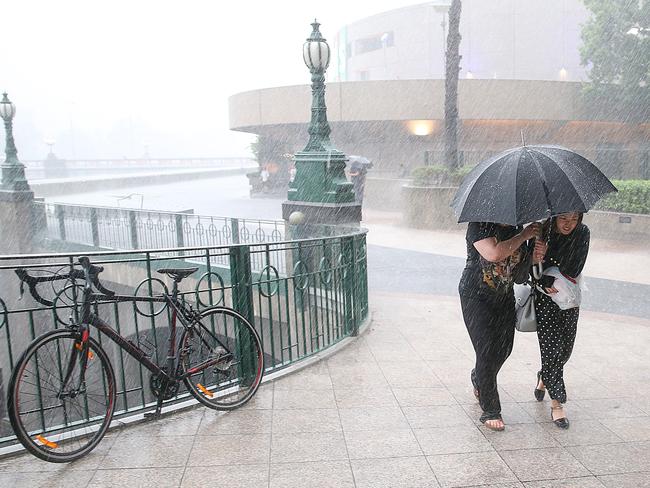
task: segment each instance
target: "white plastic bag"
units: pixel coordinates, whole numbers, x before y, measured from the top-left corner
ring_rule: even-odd
[[[558,306],[562,311],[580,306],[581,298],[581,275],[577,278],[575,283],[565,277],[560,271],[558,267],[554,266],[544,270],[543,274],[555,278],[554,284],[552,286],[559,291],[548,295]]]

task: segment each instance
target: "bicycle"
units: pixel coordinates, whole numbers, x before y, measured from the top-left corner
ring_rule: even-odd
[[[97,277],[105,268],[91,264],[87,256],[78,259],[81,270],[73,266],[69,273],[50,276],[32,276],[23,269],[15,270],[21,280],[21,294],[25,283],[36,301],[51,306],[52,302],[39,295],[37,285],[46,281],[71,280],[67,288],[74,293],[81,285],[75,280],[84,280],[80,306],[80,320],[69,324],[66,328],[49,331],[33,340],[17,362],[12,372],[8,393],[8,411],[10,422],[19,441],[33,455],[50,462],[69,462],[82,457],[94,449],[108,430],[115,410],[116,396],[115,375],[109,357],[98,341],[89,335],[91,328],[95,328],[114,342],[151,372],[150,387],[157,399],[155,411],[144,414],[149,418],[159,418],[164,400],[175,397],[182,382],[193,397],[205,406],[218,410],[232,410],[244,404],[252,398],[261,383],[264,369],[264,360],[260,337],[248,320],[233,309],[216,305],[199,312],[179,298],[178,284],[185,278],[196,272],[198,268],[164,268],[156,271],[173,278],[172,292],[154,296],[119,295],[103,286]],[[125,338],[92,311],[93,304],[126,301],[166,304],[171,310],[167,355],[162,366],[153,362],[139,345]],[[177,320],[184,326],[176,349],[176,331]]]

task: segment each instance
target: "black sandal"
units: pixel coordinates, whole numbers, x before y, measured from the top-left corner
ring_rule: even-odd
[[[534,391],[534,395],[537,401],[541,402],[544,398],[546,390],[538,389],[537,386],[541,380],[541,371],[537,371],[537,381],[536,386]]]
[[[560,428],[563,429],[568,429],[570,424],[568,418],[564,417],[557,419],[553,419],[553,410],[559,410],[564,408],[561,406],[553,407],[552,405],[551,410],[551,418],[555,425]]]

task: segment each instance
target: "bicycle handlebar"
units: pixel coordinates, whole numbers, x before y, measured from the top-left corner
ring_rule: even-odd
[[[81,279],[85,280],[87,289],[91,289],[93,285],[101,294],[111,297],[116,293],[104,287],[99,281],[98,276],[104,269],[102,266],[96,266],[91,264],[88,256],[81,256],[78,261],[82,269],[73,269],[68,273],[49,276],[32,276],[24,269],[16,269],[15,272],[21,281],[20,288],[21,298],[24,293],[24,284],[28,285],[30,293],[36,301],[47,306],[52,306],[53,302],[41,296],[36,288],[39,283],[72,279]]]

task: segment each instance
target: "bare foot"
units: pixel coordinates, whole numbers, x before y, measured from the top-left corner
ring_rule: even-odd
[[[505,429],[505,425],[502,419],[490,419],[492,420],[487,420],[483,422],[486,427],[491,430],[498,431],[502,431]]]

